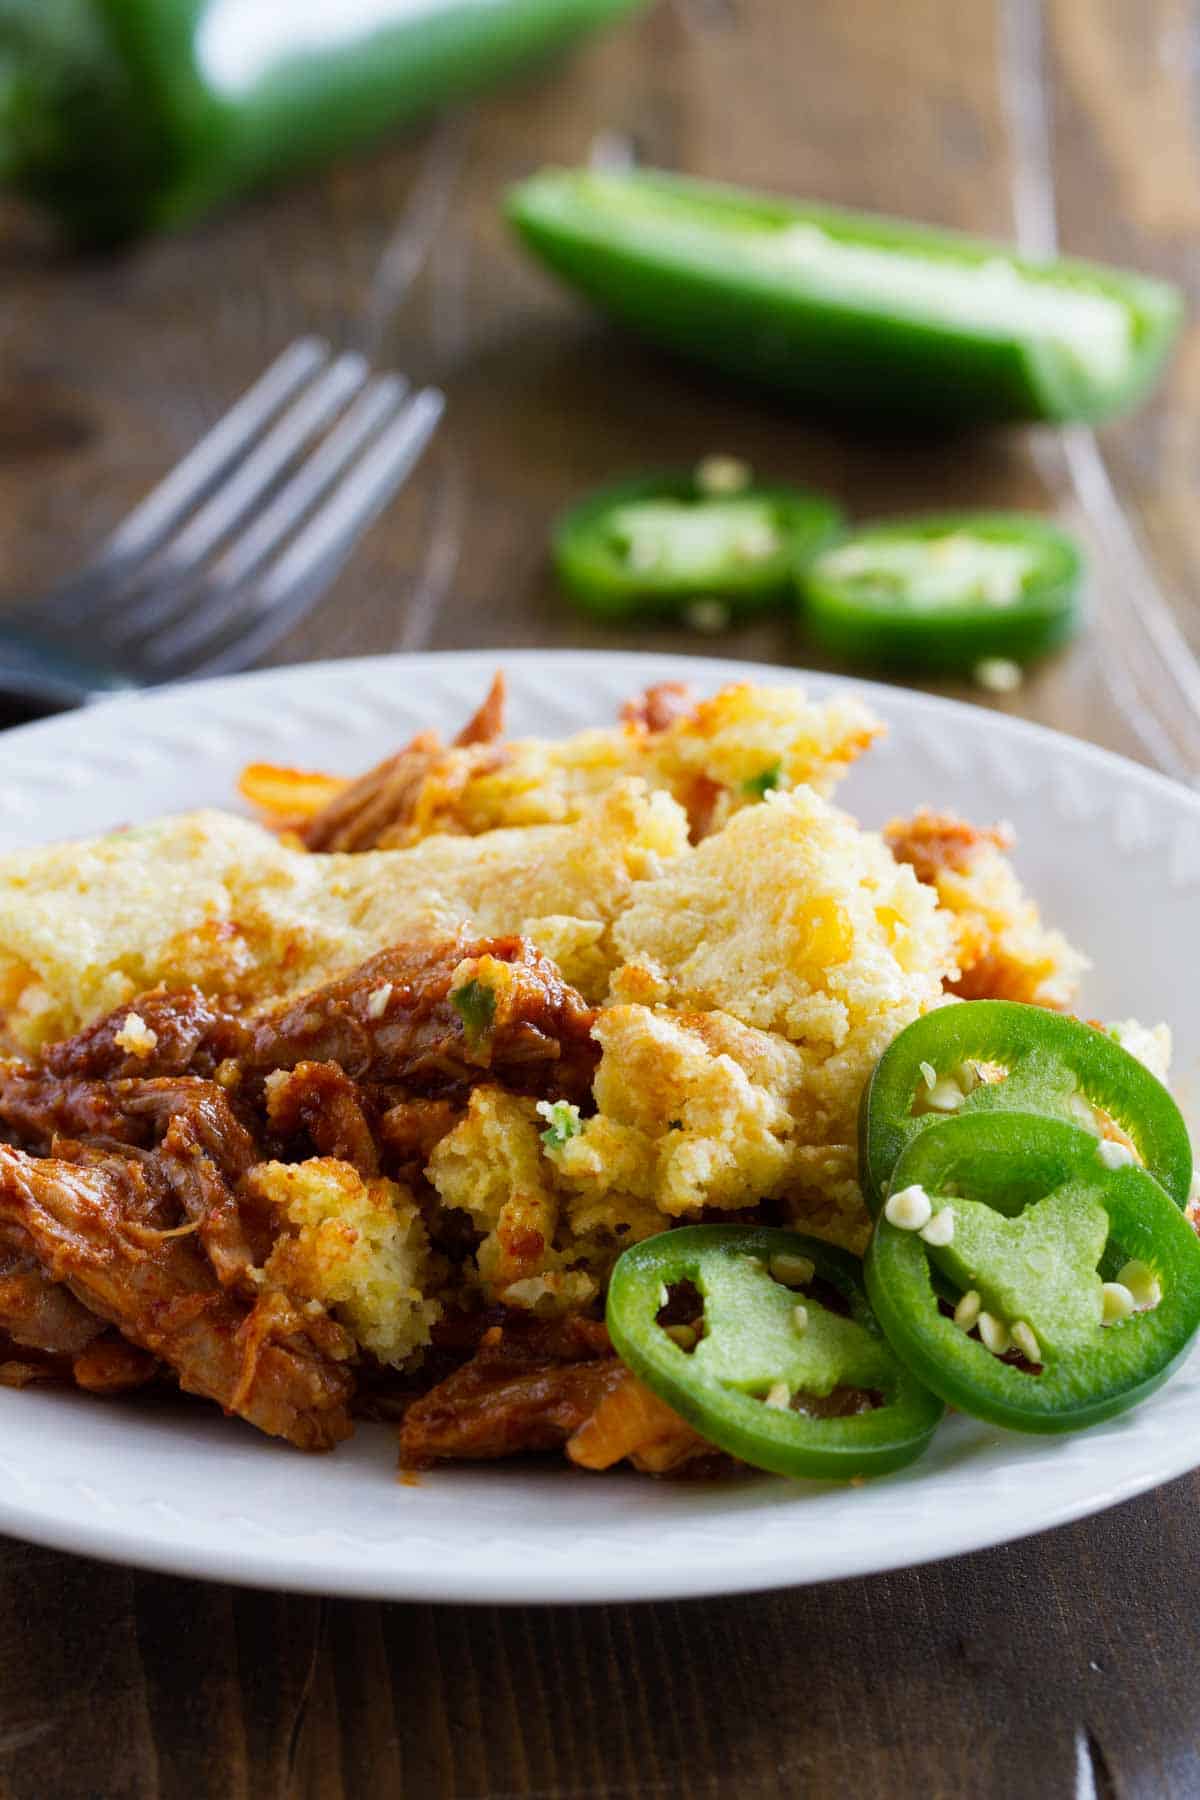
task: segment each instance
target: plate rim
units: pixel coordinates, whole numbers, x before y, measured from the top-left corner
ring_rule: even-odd
[[[1200,1439],[1151,1468],[1134,1469],[1090,1493],[1068,1494],[1037,1518],[1000,1529],[970,1519],[942,1520],[939,1542],[908,1542],[899,1558],[882,1543],[871,1553],[826,1542],[821,1570],[810,1574],[760,1565],[752,1548],[707,1567],[693,1558],[681,1569],[670,1564],[657,1574],[636,1563],[626,1584],[611,1564],[566,1572],[553,1559],[485,1576],[477,1557],[463,1573],[443,1564],[423,1570],[414,1560],[398,1565],[344,1559],[331,1568],[280,1537],[268,1553],[254,1543],[186,1541],[165,1527],[147,1535],[142,1521],[49,1516],[0,1488],[0,1529],[46,1547],[167,1573],[226,1581],[240,1585],[365,1598],[488,1604],[604,1603],[755,1592],[786,1586],[876,1575],[959,1555],[980,1552],[1063,1526],[1128,1501],[1200,1465]],[[987,732],[1051,752],[1063,749],[1101,776],[1107,772],[1163,798],[1200,821],[1200,793],[1179,781],[1113,751],[1053,728],[963,700],[875,680],[793,666],[654,650],[501,647],[451,651],[397,652],[292,664],[104,699],[83,715],[110,726],[123,711],[133,719],[166,702],[172,706],[319,681],[327,673],[340,681],[402,670],[410,679],[424,668],[512,668],[525,663],[568,669],[578,681],[589,664],[627,671],[630,690],[662,676],[665,668],[702,686],[739,678],[805,687],[816,693],[859,693],[882,712],[946,719],[957,731],[982,721]],[[8,756],[0,785],[61,732],[73,713],[18,726],[3,734]]]
[[[481,1607],[632,1604],[751,1595],[899,1573],[964,1556],[999,1551],[1030,1538],[1052,1533],[1130,1502],[1192,1471],[1194,1464],[1147,1480],[1135,1475],[1098,1494],[1063,1503],[1046,1516],[998,1536],[975,1528],[944,1529],[941,1543],[925,1543],[899,1560],[882,1547],[864,1557],[829,1545],[821,1572],[795,1574],[760,1556],[741,1562],[689,1563],[684,1579],[670,1562],[657,1571],[639,1565],[635,1578],[614,1577],[609,1566],[595,1575],[577,1565],[571,1572],[555,1563],[526,1562],[519,1576],[507,1570],[495,1576],[481,1575],[478,1561],[465,1572],[439,1565],[341,1564],[334,1572],[304,1556],[276,1554],[271,1561],[237,1543],[181,1547],[176,1539],[144,1539],[133,1545],[117,1526],[43,1519],[0,1496],[0,1531],[30,1545],[175,1578],[218,1581],[241,1588],[349,1599]],[[519,1481],[521,1471],[512,1467],[508,1478]]]
[[[668,651],[523,646],[409,652],[399,651],[297,662],[100,697],[86,707],[9,727],[0,734],[5,749],[15,743],[20,749],[61,728],[65,719],[110,717],[119,710],[139,711],[165,702],[217,695],[251,686],[287,685],[290,680],[330,673],[374,672],[389,665],[412,666],[486,663],[494,669],[510,662],[669,664],[696,671],[698,683],[706,671],[740,671],[746,678],[803,686],[817,693],[828,690],[880,698],[881,706],[896,701],[917,711],[929,710],[965,721],[983,716],[991,728],[1046,747],[1063,746],[1183,801],[1200,815],[1200,789],[1133,758],[1057,728],[972,701],[881,680],[787,664]]]

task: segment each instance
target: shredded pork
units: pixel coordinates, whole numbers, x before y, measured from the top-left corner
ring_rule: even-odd
[[[392,949],[296,1001],[253,1019],[190,991],[151,991],[48,1050],[38,1062],[0,1064],[0,1255],[0,1384],[63,1378],[94,1392],[114,1392],[160,1375],[304,1449],[326,1449],[348,1434],[359,1376],[378,1387],[364,1343],[394,1343],[397,1308],[409,1308],[412,1345],[419,1345],[441,1308],[403,1285],[431,1254],[412,1190],[422,1194],[442,1257],[473,1253],[477,1235],[440,1211],[422,1173],[436,1145],[451,1131],[476,1083],[504,1081],[516,1095],[585,1099],[600,1054],[591,1034],[595,1013],[527,940],[454,938]],[[562,1419],[561,1443],[594,1403],[594,1371],[540,1382],[542,1420]],[[521,1350],[528,1419],[536,1409],[528,1345]],[[382,1268],[401,1286],[391,1299],[371,1286]],[[548,1396],[559,1382],[576,1394],[572,1409]],[[143,1023],[152,1043],[125,1029],[131,1014]],[[371,1321],[358,1341],[343,1320]],[[358,1224],[344,1208],[351,1194],[359,1199]],[[565,1352],[550,1361],[564,1371],[576,1364]],[[358,1242],[368,1222],[379,1243]],[[501,1361],[511,1362],[511,1331]]]
[[[306,1449],[328,1449],[349,1434],[352,1378],[324,1348],[314,1343],[306,1320],[273,1297],[252,1305],[223,1290],[199,1247],[162,1224],[163,1200],[139,1164],[111,1160],[106,1166],[79,1165],[59,1158],[38,1159],[0,1145],[0,1220],[23,1228],[43,1266],[95,1315],[117,1326],[125,1340],[170,1364],[183,1390],[204,1395],[268,1433]]]
[[[604,1326],[576,1316],[548,1325],[529,1319],[490,1327],[474,1357],[408,1408],[401,1429],[401,1462],[408,1468],[424,1468],[439,1460],[491,1460],[519,1453],[561,1450],[623,1378],[625,1368],[613,1354]]]

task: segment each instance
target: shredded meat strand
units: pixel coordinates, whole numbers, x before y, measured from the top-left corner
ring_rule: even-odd
[[[501,739],[504,733],[507,696],[507,684],[502,670],[498,670],[494,675],[487,694],[477,710],[461,729],[453,741],[456,747],[466,747],[478,744],[491,744]]]
[[[989,846],[1006,852],[1012,849],[1014,840],[1011,830],[1006,826],[977,827],[953,815],[936,813],[922,808],[912,818],[892,820],[885,828],[884,836],[896,860],[911,865],[918,880],[927,885],[934,885],[940,872],[946,869],[961,873],[969,869],[981,850]]]
[[[259,1159],[258,1148],[246,1127],[234,1114],[225,1091],[216,1083],[192,1075],[113,1082],[112,1093],[126,1116],[149,1125],[158,1139],[154,1165],[168,1192],[194,1227],[221,1285],[250,1286],[250,1271],[269,1255],[270,1235],[250,1230],[247,1212],[234,1191]]]
[[[71,1373],[75,1384],[86,1391],[98,1395],[118,1394],[144,1386],[155,1377],[161,1366],[157,1359],[146,1351],[126,1341],[110,1330],[73,1360]]]
[[[68,1076],[64,1077],[12,1063],[0,1065],[0,1126],[23,1147],[45,1151],[56,1135],[137,1144],[148,1141],[144,1123],[126,1116],[105,1082]]]
[[[0,1330],[14,1345],[56,1355],[75,1356],[105,1330],[105,1323],[80,1304],[70,1292],[49,1278],[38,1261],[32,1239],[18,1224],[0,1223]]]
[[[33,1355],[25,1357],[13,1357],[5,1354],[4,1346],[0,1342],[0,1387],[18,1390],[42,1381],[55,1382],[70,1380],[70,1367],[60,1359]]]
[[[688,818],[690,842],[698,843],[710,834],[720,805],[726,791],[722,785],[705,774],[698,774],[689,781],[683,799]]]
[[[259,1021],[245,1062],[263,1074],[315,1062],[336,1062],[352,1081],[397,1084],[431,1097],[461,1089],[484,1077],[501,1081],[518,1092],[581,1100],[589,1091],[599,1052],[590,1034],[597,1015],[561,977],[553,963],[525,938],[508,937],[399,947],[380,953],[345,977],[309,993]],[[500,998],[489,1029],[473,1038],[450,997],[453,977],[461,961],[485,957],[510,965],[512,978]]]
[[[118,1081],[111,1090],[125,1117],[147,1120],[161,1132],[169,1132],[171,1126],[183,1120],[189,1124],[195,1147],[220,1167],[233,1182],[241,1178],[259,1160],[253,1137],[232,1111],[226,1092],[216,1083],[194,1076],[180,1076]]]
[[[606,1393],[621,1381],[625,1368],[612,1353],[604,1325],[578,1318],[557,1321],[517,1320],[488,1329],[474,1357],[407,1409],[400,1431],[401,1465],[407,1468],[427,1467],[440,1460],[483,1460],[560,1449],[595,1411]]]
[[[414,1163],[423,1168],[428,1162],[437,1143],[453,1129],[462,1116],[462,1109],[449,1100],[418,1098],[396,1100],[384,1113],[379,1122],[378,1133],[381,1146],[396,1163],[403,1164]]]
[[[201,1250],[187,1237],[168,1235],[138,1163],[89,1168],[58,1159],[37,1159],[0,1145],[0,1219],[26,1230],[44,1267],[92,1311],[115,1324],[127,1340],[171,1365],[183,1389],[209,1397],[270,1435],[281,1436],[302,1449],[326,1450],[350,1434],[351,1373],[322,1355],[303,1337],[295,1314],[280,1317],[274,1295],[269,1318],[219,1286]]]
[[[648,686],[644,691],[625,702],[619,715],[624,722],[642,727],[650,734],[661,733],[678,720],[691,715],[696,710],[697,698],[695,689],[688,683],[677,681],[665,681]]]
[[[361,1089],[336,1062],[301,1061],[290,1072],[275,1072],[266,1097],[271,1128],[285,1138],[305,1137],[317,1154],[350,1163],[367,1179],[380,1173],[379,1154]]]
[[[503,674],[497,673],[484,700],[447,749],[436,731],[420,732],[410,743],[350,783],[300,827],[301,842],[312,851],[353,853],[378,848],[399,848],[411,841],[415,819],[426,795],[434,796],[440,830],[455,830],[453,803],[474,776],[502,766],[506,754],[498,743],[503,731],[506,694]]]

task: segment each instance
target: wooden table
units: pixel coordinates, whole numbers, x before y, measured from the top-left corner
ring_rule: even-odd
[[[1188,331],[1167,387],[1138,418],[1102,432],[1013,434],[955,443],[841,435],[623,342],[546,283],[510,245],[495,204],[505,183],[546,160],[579,161],[593,150],[854,203],[1135,263],[1200,288],[1200,152],[1194,82],[1200,35],[1187,0],[665,0],[603,40],[456,119],[174,240],[89,266],[64,259],[23,216],[5,213],[0,505],[5,522],[0,585],[14,595],[46,584],[112,523],[295,332],[314,327],[446,383],[450,420],[417,483],[373,533],[328,605],[284,646],[287,658],[400,648],[548,644],[707,647],[671,632],[602,638],[562,608],[545,570],[545,530],[554,510],[589,484],[637,465],[729,450],[780,476],[830,487],[855,512],[974,502],[1054,508],[1094,547],[1096,620],[1090,637],[1000,704],[1194,776],[1200,761],[1184,709],[1129,636],[1137,611],[1196,636],[1200,565],[1200,330]],[[1096,1520],[990,1553],[891,1577],[726,1602],[536,1612],[365,1605],[263,1595],[131,1573],[13,1544],[0,1546],[0,1797],[165,1796],[667,1796],[1147,1796],[1199,1795],[1196,1477]],[[721,651],[795,663],[806,658],[785,625],[771,622],[721,640]],[[432,219],[422,273],[405,288],[406,251]]]

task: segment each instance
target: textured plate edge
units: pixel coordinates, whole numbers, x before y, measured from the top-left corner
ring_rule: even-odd
[[[127,710],[131,716],[166,702],[223,697],[252,687],[267,690],[326,675],[339,679],[377,674],[390,666],[418,673],[428,666],[479,667],[482,675],[526,661],[572,668],[590,663],[644,667],[647,671],[669,669],[692,675],[698,685],[740,679],[806,687],[817,693],[861,694],[885,712],[889,706],[966,721],[986,719],[988,729],[1049,750],[1064,746],[1093,763],[1188,804],[1200,821],[1200,792],[1175,779],[1113,751],[1045,725],[962,700],[868,679],[790,665],[671,653],[622,650],[499,648],[401,653],[297,663],[191,683],[174,684],[141,693],[104,699],[73,715],[60,715],[11,728],[3,733],[3,749],[15,747],[19,755],[59,728],[64,716],[87,718],[103,713],[106,720]],[[631,692],[642,685],[634,675]]]
[[[378,1566],[342,1567],[332,1581],[327,1566],[293,1555],[275,1555],[268,1571],[255,1550],[203,1546],[181,1557],[176,1540],[144,1541],[134,1551],[116,1528],[87,1524],[81,1528],[21,1511],[0,1495],[0,1530],[41,1547],[180,1578],[219,1581],[246,1588],[362,1600],[489,1606],[522,1606],[631,1604],[755,1594],[893,1574],[1047,1535],[1136,1499],[1198,1466],[1199,1448],[1192,1463],[1170,1472],[1131,1476],[1112,1487],[1052,1509],[1050,1515],[1000,1536],[964,1522],[958,1530],[941,1529],[941,1544],[926,1543],[897,1561],[881,1543],[878,1553],[865,1558],[826,1542],[820,1570],[780,1572],[777,1550],[738,1562],[689,1563],[684,1580],[672,1563],[649,1573],[641,1565],[628,1584],[604,1572],[590,1580],[538,1562],[525,1562],[520,1578],[466,1576],[454,1568],[405,1569],[403,1576]]]
[[[627,1589],[609,1572],[585,1581],[566,1577],[561,1567],[525,1565],[521,1580],[461,1578],[454,1572],[391,1571],[343,1565],[335,1576],[302,1555],[274,1553],[270,1570],[264,1570],[261,1550],[190,1545],[181,1556],[178,1538],[145,1541],[131,1553],[129,1538],[99,1522],[48,1521],[0,1496],[0,1527],[47,1546],[179,1575],[231,1581],[242,1585],[361,1597],[515,1604],[600,1603],[753,1592],[877,1574],[983,1550],[1055,1529],[1127,1501],[1193,1468],[1200,1458],[1200,1444],[1094,1492],[1069,1498],[1039,1518],[997,1536],[994,1528],[947,1531],[943,1520],[937,1545],[911,1543],[899,1561],[885,1550],[864,1557],[825,1539],[820,1569],[779,1572],[777,1550],[748,1552],[740,1561],[667,1568],[649,1575],[641,1565]],[[102,705],[107,717],[117,708],[139,714],[166,701],[231,699],[251,686],[263,693],[330,675],[338,686],[392,668],[417,678],[423,669],[450,665],[482,675],[527,661],[576,675],[591,662],[625,671],[630,687],[668,672],[711,684],[738,678],[803,685],[817,692],[857,692],[885,713],[944,718],[962,728],[977,719],[996,738],[1011,737],[1050,754],[1060,746],[1096,770],[1183,805],[1200,820],[1200,797],[1188,788],[1121,756],[1043,726],[941,696],[787,666],[663,653],[511,650],[499,649],[349,659],[288,667],[175,688]],[[4,741],[21,752],[62,727],[54,720],[17,728]]]

